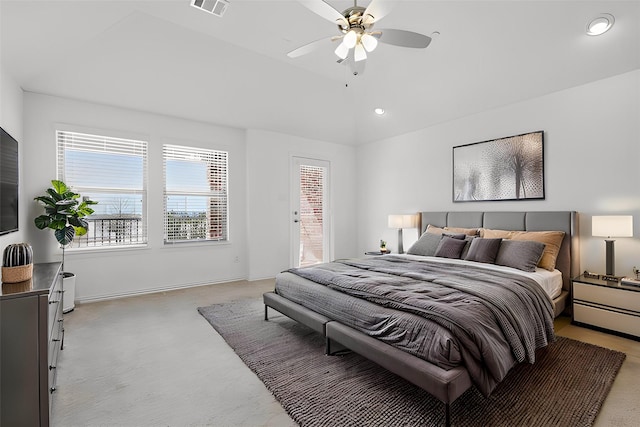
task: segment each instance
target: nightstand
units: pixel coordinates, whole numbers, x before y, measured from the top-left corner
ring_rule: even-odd
[[[640,340],[640,287],[623,285],[619,283],[592,278],[587,278],[582,275],[572,280],[573,310],[572,322],[576,324],[602,330],[636,340]]]
[[[390,254],[392,252],[388,251],[386,252],[376,251],[369,251],[364,253],[366,254],[364,255],[370,256],[374,256]]]

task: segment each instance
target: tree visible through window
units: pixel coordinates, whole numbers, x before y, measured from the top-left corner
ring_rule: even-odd
[[[77,192],[99,203],[94,206],[95,213],[86,218],[89,223],[89,232],[85,235],[74,239],[72,247],[96,247],[147,244],[146,208],[147,142],[143,141],[66,131],[57,131],[58,178],[63,181]]]
[[[165,209],[165,242],[200,241],[204,240],[215,241],[228,241],[228,198],[227,194],[228,178],[228,153],[224,151],[212,150],[174,145],[165,145],[163,150],[164,156],[165,191],[164,203]]]

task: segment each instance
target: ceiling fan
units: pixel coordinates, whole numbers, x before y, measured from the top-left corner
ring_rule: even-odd
[[[320,16],[336,24],[341,34],[327,38],[320,39],[297,48],[287,53],[287,57],[294,58],[307,54],[327,44],[342,40],[334,52],[339,58],[337,62],[349,64],[354,75],[361,74],[364,70],[364,61],[367,57],[367,53],[371,53],[377,46],[379,41],[387,44],[412,48],[426,48],[431,42],[431,37],[415,32],[396,29],[383,29],[373,30],[373,26],[389,12],[392,7],[390,0],[372,0],[367,8],[356,5],[358,0],[354,0],[354,5],[340,12],[323,0],[297,0],[303,5]]]

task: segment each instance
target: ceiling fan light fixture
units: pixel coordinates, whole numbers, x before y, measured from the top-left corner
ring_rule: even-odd
[[[365,49],[362,44],[358,44],[355,48],[354,53],[354,60],[357,62],[361,61],[366,59],[367,57]]]
[[[603,34],[609,30],[613,25],[616,19],[610,14],[606,13],[602,13],[590,21],[587,26],[587,35],[593,36],[597,36]]]
[[[357,43],[357,38],[358,40],[357,34],[354,30],[350,30],[344,37],[343,39],[343,43],[346,47],[350,49],[355,47]]]
[[[362,44],[366,50],[369,53],[375,50],[378,44],[378,40],[376,38],[369,34],[363,34],[360,39]]]
[[[343,60],[347,58],[349,52],[349,48],[345,46],[345,44],[344,43],[340,43],[334,52],[339,58]]]

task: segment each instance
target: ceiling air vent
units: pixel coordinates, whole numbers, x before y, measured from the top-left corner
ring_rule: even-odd
[[[192,6],[217,16],[222,17],[226,10],[229,3],[227,0],[192,0],[191,4]]]

